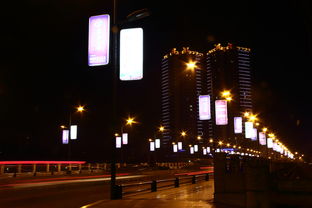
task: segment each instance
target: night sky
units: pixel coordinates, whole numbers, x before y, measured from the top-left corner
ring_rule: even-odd
[[[281,1],[277,4],[270,1],[245,2],[239,1],[176,1],[168,5],[168,1],[159,0],[155,1],[119,0],[117,16],[120,21],[133,11],[147,7],[151,12],[151,16],[135,22],[124,25],[124,27],[142,27],[144,31],[144,79],[140,81],[118,83],[118,115],[120,122],[129,115],[134,116],[139,123],[130,130],[139,149],[148,149],[146,140],[153,136],[160,121],[160,63],[163,56],[173,47],[180,49],[186,46],[193,50],[205,53],[217,43],[227,44],[229,42],[239,46],[251,48],[254,86],[254,112],[259,114],[260,121],[277,135],[290,149],[311,156],[312,140],[310,90],[312,47],[312,9],[310,1]],[[72,159],[80,159],[92,161],[100,161],[107,160],[109,153],[109,143],[113,120],[112,115],[113,70],[112,65],[90,68],[87,63],[88,18],[93,15],[112,14],[112,0],[74,0],[60,1],[25,0],[13,2],[3,7],[0,20],[1,26],[0,99],[0,160],[55,159],[66,159],[67,146],[61,144],[61,131],[59,126],[68,123],[69,114],[72,110],[72,120],[79,125],[79,139],[72,144]],[[81,115],[74,113],[74,107],[81,104],[88,110]]]

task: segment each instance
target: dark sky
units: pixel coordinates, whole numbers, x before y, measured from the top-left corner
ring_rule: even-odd
[[[118,20],[124,19],[129,13],[142,8],[148,8],[152,15],[146,18],[123,27],[144,27],[144,79],[140,81],[118,83],[118,92],[119,112],[120,120],[130,115],[134,115],[140,123],[131,131],[146,149],[146,138],[152,137],[159,123],[160,101],[159,75],[161,57],[174,47],[180,49],[185,46],[204,53],[213,47],[214,43],[226,44],[230,42],[237,45],[251,48],[255,88],[254,98],[255,112],[269,129],[273,130],[289,148],[309,155],[312,145],[311,139],[312,131],[310,124],[312,115],[309,101],[310,89],[310,76],[312,52],[312,10],[310,1],[282,1],[275,3],[271,1],[244,2],[240,1],[177,1],[170,6],[167,1],[158,1],[118,0]],[[103,160],[109,148],[109,134],[112,122],[112,106],[113,70],[111,65],[93,68],[87,67],[87,46],[88,18],[93,15],[112,13],[112,0],[76,0],[60,1],[25,0],[20,2],[14,2],[4,7],[1,13],[1,31],[0,94],[0,160],[17,159],[65,159],[67,148],[61,144],[61,133],[59,126],[68,122],[69,114],[77,104],[85,105],[88,111],[81,115],[73,114],[73,118],[80,126],[80,139],[73,144],[73,159]]]

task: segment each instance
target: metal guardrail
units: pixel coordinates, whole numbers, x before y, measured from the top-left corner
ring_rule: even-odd
[[[117,194],[119,199],[121,199],[124,195],[148,191],[155,192],[160,188],[164,188],[171,187],[177,188],[181,186],[180,185],[189,183],[194,184],[197,182],[202,180],[209,181],[209,174],[207,173],[208,174],[193,175],[189,176],[179,177],[168,179],[156,180],[137,183],[125,184],[116,185],[116,190],[115,190]],[[139,187],[138,189],[130,190],[128,190],[134,187]]]
[[[0,175],[12,175],[13,177],[32,174],[33,176],[40,175],[68,174],[81,174],[82,172],[86,172],[93,173],[91,172],[110,171],[110,163],[88,163],[84,161],[0,161]],[[164,163],[157,163],[157,167],[164,170],[169,169],[167,170],[176,169],[180,169],[190,164],[188,163],[169,163],[162,162]],[[130,164],[124,163],[116,163],[116,168],[132,169],[149,168],[149,165],[146,163]]]

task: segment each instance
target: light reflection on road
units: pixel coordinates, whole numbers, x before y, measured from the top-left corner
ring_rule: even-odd
[[[35,187],[48,186],[65,184],[74,183],[96,182],[103,181],[109,181],[111,177],[103,177],[97,176],[97,178],[93,177],[95,176],[92,176],[88,177],[78,178],[80,177],[68,179],[70,178],[54,178],[49,180],[51,181],[45,181],[48,179],[42,179],[44,180],[38,179],[33,180],[35,181],[29,180],[19,181],[19,183],[15,183],[9,184],[0,185],[0,190],[7,189],[11,189],[28,188]],[[116,178],[117,180],[124,179],[128,179],[142,177],[145,175],[133,175],[131,176],[117,176]]]

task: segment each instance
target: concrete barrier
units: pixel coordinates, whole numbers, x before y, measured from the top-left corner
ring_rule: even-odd
[[[253,208],[290,207],[312,207],[312,175],[310,179],[304,179],[299,177],[287,178],[287,171],[294,170],[296,164],[293,162],[277,161],[273,161],[261,158],[232,155],[227,155],[224,153],[214,153],[214,188],[215,186],[214,200],[216,203],[223,204],[230,207]],[[302,171],[298,171],[297,172],[302,173]]]

